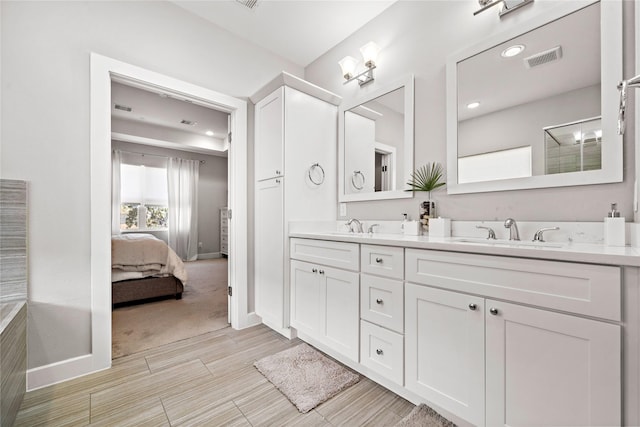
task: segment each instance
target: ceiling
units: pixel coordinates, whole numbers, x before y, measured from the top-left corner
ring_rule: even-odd
[[[523,104],[573,90],[599,84],[601,79],[600,70],[600,11],[599,4],[595,4],[466,59],[458,63],[458,120],[465,120],[517,105]],[[562,57],[559,61],[550,62],[531,68],[526,67],[523,59],[550,49],[560,45],[562,49]],[[518,44],[525,45],[525,50],[517,56],[506,58],[501,56],[503,49]],[[479,108],[468,110],[465,106],[473,101],[481,102]]]
[[[195,1],[171,0],[174,4],[219,26],[239,37],[249,41],[300,66],[305,67],[342,41],[393,4],[397,0],[307,0],[303,1],[281,0],[258,0],[257,6],[251,9],[235,0]]]

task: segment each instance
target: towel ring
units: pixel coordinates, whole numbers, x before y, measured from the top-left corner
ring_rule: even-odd
[[[351,180],[353,187],[358,190],[362,190],[364,188],[365,182],[365,178],[364,174],[360,171],[354,171],[352,175]],[[361,180],[362,182],[359,186],[356,182],[357,176],[361,176]]]
[[[313,184],[318,186],[322,184],[324,182],[325,178],[325,172],[321,165],[318,163],[314,163],[309,167],[308,171],[308,175],[309,179]],[[317,182],[312,176],[312,172],[317,168],[319,168],[321,172],[321,178]]]

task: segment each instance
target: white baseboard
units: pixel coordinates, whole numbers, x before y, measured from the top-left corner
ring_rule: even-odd
[[[201,253],[197,255],[197,260],[214,259],[223,257],[221,256],[223,255],[219,252],[214,252],[212,253]]]
[[[111,368],[110,362],[108,366],[96,366],[96,362],[97,358],[92,354],[87,354],[36,368],[28,369],[26,374],[27,386],[27,391],[31,391],[92,373]]]

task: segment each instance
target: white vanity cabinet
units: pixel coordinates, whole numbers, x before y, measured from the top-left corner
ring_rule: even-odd
[[[405,340],[406,388],[427,400],[479,426],[484,425],[485,401],[484,379],[485,373],[484,300],[479,297],[408,283],[405,286],[405,312],[406,320]]]
[[[404,385],[404,291],[402,279],[404,278],[404,249],[397,247],[370,245],[361,245],[360,304],[360,363],[372,371],[400,385]]]
[[[616,267],[406,249],[406,278],[414,283],[405,283],[406,388],[477,425],[537,425],[621,425],[621,326],[615,322],[620,321],[621,270]],[[598,320],[582,316],[603,318]],[[503,299],[522,303],[516,304]]]
[[[300,337],[314,344],[319,344],[342,355],[355,362],[358,362],[359,333],[359,281],[357,256],[359,251],[358,244],[292,239],[291,248],[291,326],[296,328]]]
[[[340,98],[318,87],[284,73],[267,87],[268,93],[261,94],[255,105],[255,253],[255,302],[256,312],[264,323],[286,336],[290,337],[289,320],[290,307],[288,225],[290,221],[327,221],[336,219],[337,179],[336,163],[337,153],[337,103]],[[277,88],[270,87],[278,82]]]

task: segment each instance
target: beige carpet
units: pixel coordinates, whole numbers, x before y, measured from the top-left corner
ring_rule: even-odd
[[[307,344],[300,345],[261,359],[254,363],[255,367],[287,397],[298,409],[301,413],[305,413],[359,381],[360,377],[339,364],[328,358]]]
[[[227,319],[227,259],[204,260],[185,263],[189,278],[181,300],[169,299],[132,306],[117,308],[112,312],[112,357],[116,358],[205,333],[228,326]]]
[[[424,404],[420,404],[414,408],[410,414],[409,414],[393,427],[456,427],[456,425],[442,416],[430,407]]]

